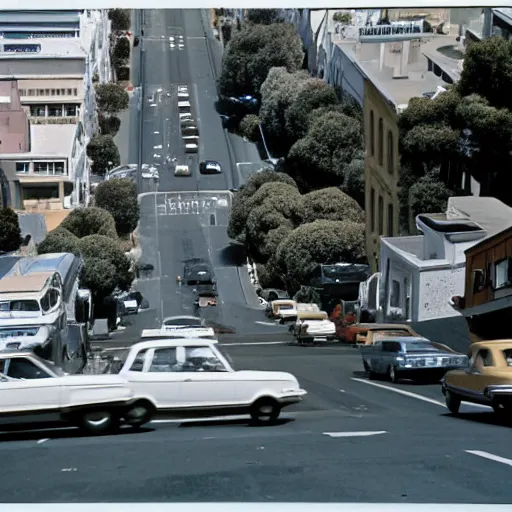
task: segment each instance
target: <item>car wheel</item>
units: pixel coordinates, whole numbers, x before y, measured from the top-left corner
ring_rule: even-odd
[[[152,418],[154,414],[154,409],[152,405],[148,402],[144,401],[139,401],[132,405],[124,416],[124,418],[127,424],[133,427],[140,427],[145,424],[149,422]]]
[[[281,412],[281,408],[277,401],[273,399],[269,398],[262,398],[254,403],[251,409],[251,417],[254,422],[261,424],[269,424],[275,422],[278,418]]]
[[[452,414],[458,414],[460,408],[461,402],[461,400],[459,396],[453,393],[446,389],[445,394],[445,402],[448,409]]]
[[[396,383],[398,379],[398,376],[395,367],[392,365],[391,365],[388,370],[388,375],[389,379],[392,383]]]
[[[106,410],[96,410],[94,411],[88,411],[82,414],[79,420],[79,426],[83,429],[91,434],[99,435],[116,430],[120,424],[119,419],[112,411]]]

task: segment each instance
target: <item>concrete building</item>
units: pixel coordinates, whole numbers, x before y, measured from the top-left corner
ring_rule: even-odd
[[[369,279],[378,285],[368,283],[367,306],[376,312],[376,322],[409,322],[415,330],[428,337],[461,349],[469,343],[470,335],[465,318],[449,304],[451,297],[464,295],[466,276],[466,254],[470,248],[495,235],[512,224],[512,209],[494,198],[469,196],[449,198],[447,213],[418,215],[416,222],[420,235],[396,237],[382,237],[380,250],[381,272]]]

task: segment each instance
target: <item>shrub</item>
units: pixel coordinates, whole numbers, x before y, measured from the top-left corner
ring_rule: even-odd
[[[37,245],[37,250],[38,254],[59,253],[63,252],[72,253],[76,255],[80,255],[79,244],[78,245],[79,240],[73,233],[61,226],[60,226],[47,234],[44,240]]]
[[[65,218],[60,227],[67,230],[80,239],[92,235],[102,235],[113,239],[117,239],[117,234],[115,224],[115,220],[109,212],[101,208],[95,207],[89,207],[85,208],[76,208]]]
[[[22,242],[21,233],[18,215],[11,208],[7,207],[8,208],[0,208],[0,252],[10,252],[18,250]]]
[[[121,123],[120,119],[116,116],[99,116],[99,126],[101,135],[109,135],[113,137],[117,134],[120,128]]]
[[[126,31],[130,28],[131,24],[131,17],[129,9],[110,9],[108,15],[108,16],[112,23],[112,31]]]
[[[95,174],[103,175],[110,168],[120,165],[120,156],[119,151],[111,135],[97,135],[92,138],[87,147],[87,156],[93,160],[91,171]]]
[[[101,113],[113,115],[127,109],[129,105],[129,95],[121,85],[114,83],[107,83],[103,84],[95,84],[95,95],[98,108]]]
[[[251,114],[247,114],[241,121],[239,127],[239,131],[242,136],[253,142],[259,141],[261,139],[260,135],[259,124],[259,119],[257,115]]]

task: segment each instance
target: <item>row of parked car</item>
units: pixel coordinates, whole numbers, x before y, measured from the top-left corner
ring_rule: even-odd
[[[0,429],[12,429],[41,428],[46,423],[76,426],[96,435],[116,431],[124,424],[137,428],[149,422],[158,414],[181,419],[240,414],[249,414],[253,421],[265,423],[276,421],[283,407],[302,401],[306,393],[293,375],[283,372],[251,371],[235,371],[229,356],[217,342],[213,329],[206,327],[200,318],[187,316],[166,318],[159,329],[142,331],[141,339],[108,367],[108,373],[92,375],[69,375],[57,366],[29,351],[1,351],[0,357]]]

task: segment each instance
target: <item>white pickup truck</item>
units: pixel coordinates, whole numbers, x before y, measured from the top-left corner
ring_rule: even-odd
[[[60,368],[29,351],[2,351],[0,355],[0,430],[25,429],[41,428],[45,426],[77,426],[93,434],[102,434],[115,431],[124,423],[135,427],[139,427],[151,420],[154,407],[146,401],[137,398],[127,381],[120,376],[104,374],[94,375],[68,375]]]

